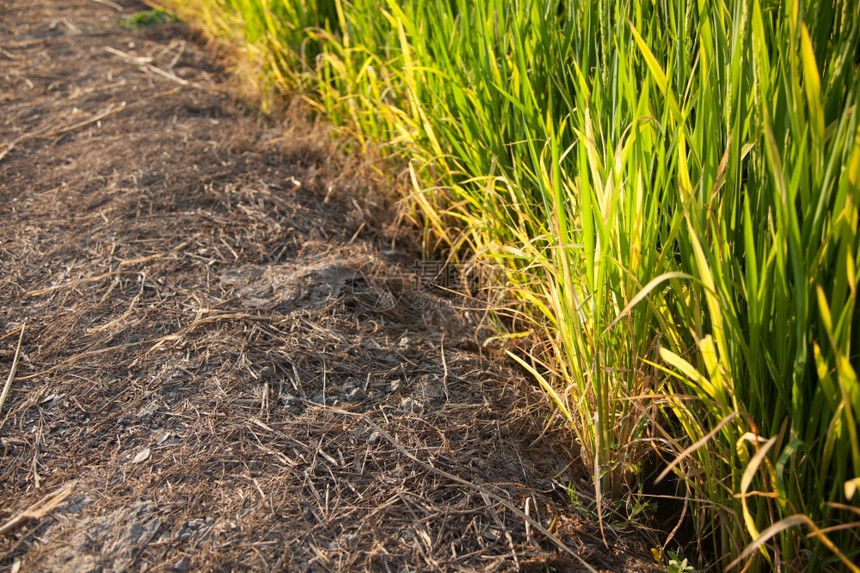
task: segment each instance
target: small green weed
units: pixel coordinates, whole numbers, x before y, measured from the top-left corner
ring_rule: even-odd
[[[149,11],[141,12],[125,17],[120,21],[119,26],[126,29],[135,31],[147,27],[159,24],[180,21],[176,17],[161,10],[154,9]]]
[[[684,557],[673,551],[669,551],[667,552],[669,559],[667,573],[695,573],[695,568],[689,564],[687,558]]]

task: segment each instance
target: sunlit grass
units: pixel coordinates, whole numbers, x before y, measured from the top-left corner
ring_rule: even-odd
[[[239,33],[266,80],[284,90],[301,90],[358,142],[382,147],[408,165],[414,188],[410,199],[425,227],[426,249],[455,257],[480,256],[506,268],[512,325],[535,333],[533,351],[511,350],[513,358],[529,369],[568,421],[601,495],[634,495],[646,476],[639,471],[643,457],[658,452],[689,489],[697,531],[723,566],[736,559],[753,569],[849,569],[860,559],[860,494],[853,493],[860,476],[857,273],[860,256],[860,129],[857,122],[860,3],[836,1],[684,0],[599,0],[578,3],[445,0],[201,0],[172,6],[220,35]]]

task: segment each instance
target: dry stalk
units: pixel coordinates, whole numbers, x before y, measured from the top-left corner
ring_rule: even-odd
[[[21,347],[26,324],[23,324],[20,328],[20,333],[15,354],[8,378],[4,385],[2,392],[0,395],[0,414],[4,406],[13,381],[16,375],[19,361]],[[1,428],[4,422],[0,421],[0,426]]]
[[[5,535],[13,531],[22,525],[30,521],[40,519],[52,511],[70,495],[73,489],[73,483],[65,485],[59,489],[45,496],[25,510],[8,521],[0,527],[0,535]]]

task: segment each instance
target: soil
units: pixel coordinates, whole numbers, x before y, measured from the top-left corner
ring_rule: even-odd
[[[16,571],[510,571],[608,571],[655,571],[646,543],[633,528],[608,513],[601,533],[586,470],[570,464],[572,443],[537,390],[499,354],[482,350],[482,304],[444,292],[419,262],[389,194],[363,160],[340,153],[323,125],[310,123],[296,107],[276,124],[262,118],[236,96],[237,82],[201,38],[180,22],[127,30],[118,23],[148,7],[132,0],[0,0],[0,385],[14,375],[0,418],[0,568]]]

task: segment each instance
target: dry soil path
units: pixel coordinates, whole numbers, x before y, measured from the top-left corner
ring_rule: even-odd
[[[30,571],[426,571],[587,570],[649,570],[636,536],[614,523],[604,547],[595,521],[573,512],[567,489],[589,504],[588,480],[565,465],[564,434],[541,433],[543,405],[520,376],[497,357],[481,355],[473,341],[480,312],[464,312],[421,277],[406,273],[413,257],[386,226],[387,209],[356,168],[330,150],[325,133],[299,121],[268,127],[231,97],[231,80],[201,42],[183,24],[162,24],[132,32],[117,24],[146,6],[133,0],[0,1],[0,385],[19,361],[0,419],[0,569]]]

